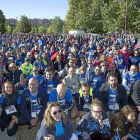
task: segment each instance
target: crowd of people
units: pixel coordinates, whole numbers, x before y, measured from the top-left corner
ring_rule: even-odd
[[[111,35],[75,34],[71,35],[65,34],[6,34],[0,35],[0,104],[2,111],[0,117],[0,128],[3,133],[6,129],[8,137],[16,134],[19,126],[27,125],[30,132],[39,122],[41,126],[36,135],[36,140],[93,140],[97,139],[106,140],[136,140],[140,139],[140,55],[140,44],[138,40],[138,36],[132,33],[128,34],[120,33],[117,32]],[[70,120],[75,120],[75,128]]]

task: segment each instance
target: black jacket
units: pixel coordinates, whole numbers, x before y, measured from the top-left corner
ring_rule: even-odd
[[[25,87],[23,87],[23,85],[19,82],[15,85],[16,91],[20,94],[22,94],[24,90],[28,88],[28,84],[27,81]]]
[[[20,80],[20,76],[22,73],[22,71],[20,70],[16,70],[14,74],[14,79],[15,83],[14,84],[18,83]],[[10,71],[6,76],[6,80],[11,81],[12,83],[13,79],[13,73]]]
[[[130,93],[131,98],[134,106],[140,106],[140,80],[139,80],[135,82],[133,86],[131,86]],[[132,105],[132,104],[131,103],[131,105]]]
[[[64,77],[68,75],[68,71],[70,67],[69,64],[66,64],[63,70],[62,75],[61,74],[62,79],[66,78]]]
[[[54,70],[58,71],[58,61],[55,61],[54,64]],[[62,69],[63,69],[65,65],[64,61],[61,61],[61,65]]]
[[[105,83],[105,85],[104,83],[100,89],[99,95],[99,99],[103,104],[104,105],[103,108],[106,112],[110,110],[108,106],[109,98],[109,83]],[[117,95],[116,99],[117,97],[117,102],[119,105],[119,109],[120,109],[124,106],[128,104],[127,98],[127,94],[126,90],[123,85],[118,84],[117,87]]]

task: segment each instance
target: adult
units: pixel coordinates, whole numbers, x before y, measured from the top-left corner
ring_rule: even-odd
[[[73,95],[77,92],[78,89],[79,91],[80,85],[83,81],[81,76],[79,74],[75,73],[75,68],[74,67],[70,67],[68,71],[68,75],[63,79],[63,82],[66,86],[68,88],[71,90]]]
[[[120,51],[120,54],[124,55],[127,61],[127,64],[129,59],[130,53],[130,51],[129,53],[128,48],[126,44]]]
[[[137,66],[135,65],[131,65],[130,70],[131,71],[127,71],[124,75],[123,78],[123,82],[122,83],[124,87],[125,87],[127,91],[130,91],[130,89],[132,85],[133,84],[140,79],[140,73],[138,72],[137,71]]]
[[[107,63],[108,61],[110,65],[111,64],[113,60],[114,55],[112,50],[111,52],[110,50],[109,55],[107,58]]]
[[[26,57],[25,60],[25,64],[24,62],[21,66],[21,71],[28,76],[33,73],[32,72],[33,67],[31,63],[30,64],[30,59]]]
[[[71,140],[78,140],[77,135],[73,133],[73,129],[69,118],[63,111],[61,108],[60,104],[56,102],[51,102],[48,106],[45,112],[44,118],[41,124],[41,128],[42,136],[43,140],[62,140],[66,139]]]
[[[61,84],[57,85],[57,88],[52,91],[49,97],[49,102],[59,102],[61,107],[66,114],[70,113],[70,111],[73,105],[72,102],[72,92],[67,88],[66,87],[62,82]]]
[[[101,74],[101,67],[97,65],[96,67],[95,65],[95,70],[94,71],[89,77],[89,81],[88,81],[91,87],[95,90],[96,90],[97,95],[98,93],[100,88],[105,81],[105,77],[102,75]]]
[[[3,85],[6,81],[5,76],[4,78],[4,73],[3,69],[0,69],[0,95],[2,93],[2,89]]]
[[[121,110],[120,113],[115,116],[112,121],[111,128],[111,140],[117,140],[119,139],[124,140],[128,140],[133,139],[137,140],[139,139],[138,132],[137,118],[137,114],[135,109],[131,106],[129,105],[124,106]]]
[[[91,111],[89,112],[84,116],[76,127],[76,133],[81,140],[90,139],[95,139],[110,140],[110,127],[109,120],[104,110],[103,109],[103,103],[97,99],[94,99],[91,105]]]
[[[46,77],[45,77],[41,80],[40,85],[42,88],[46,89],[47,93],[48,94],[49,94],[53,91],[52,90],[56,88],[59,83],[60,85],[60,81],[56,78],[54,76],[54,70],[50,67],[49,67],[45,69],[45,73]]]
[[[20,94],[22,94],[24,90],[28,88],[27,75],[22,73],[20,76],[20,81],[15,85],[16,91]]]
[[[38,72],[38,67],[34,66],[33,69],[33,74],[29,75],[28,78],[28,82],[31,78],[35,77],[38,81],[39,84],[42,78],[39,74],[38,76],[39,70]]]
[[[123,106],[127,105],[127,95],[126,90],[123,85],[118,84],[118,80],[116,75],[114,74],[110,74],[108,78],[108,82],[102,85],[102,87],[100,89],[99,95],[99,99],[104,105],[104,109],[110,117],[111,118],[117,113],[118,113]]]
[[[19,78],[22,73],[22,71],[17,69],[17,68],[16,64],[12,63],[9,65],[9,70],[10,70],[8,74],[6,74],[6,80],[13,82],[15,84],[19,82],[21,80]]]
[[[20,117],[19,118],[19,125],[25,125],[29,124],[30,127],[27,129],[31,129],[31,127],[37,125],[38,121],[43,119],[43,116],[47,105],[48,99],[48,95],[45,89],[44,89],[40,87],[38,87],[38,82],[36,78],[31,78],[29,81],[29,89],[27,89],[23,92],[21,98],[22,96],[21,101],[21,109],[22,113]]]
[[[17,93],[14,85],[11,81],[8,81],[3,84],[2,95],[0,97],[0,102],[2,110],[2,112],[0,118],[0,123],[1,131],[4,132],[5,128],[7,128],[7,132],[8,136],[12,136],[15,135],[18,129],[18,119],[21,112],[20,105],[21,98],[19,94]]]

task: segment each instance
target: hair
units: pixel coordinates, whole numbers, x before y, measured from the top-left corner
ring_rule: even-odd
[[[116,128],[118,127],[118,130],[122,139],[123,135],[124,137],[124,126],[125,122],[129,121],[127,119],[127,117],[130,113],[135,112],[135,117],[137,116],[137,112],[136,112],[135,108],[131,107],[133,106],[127,105],[125,106],[121,109],[120,113],[115,116],[112,121],[111,128],[111,137],[112,137],[114,136],[116,132]],[[137,131],[138,129],[137,122],[136,118],[133,122],[129,122],[126,134],[128,134],[128,132],[130,133],[134,130],[132,129],[131,128],[135,127]]]
[[[57,102],[51,102],[48,106],[46,110],[45,109],[44,120],[44,125],[48,128],[53,129],[51,128],[55,128],[55,121],[50,114],[51,112],[51,108],[53,107],[57,107],[58,106],[62,111],[61,115],[63,122],[63,124],[66,124],[68,121],[67,116],[63,111],[61,108],[60,104]]]
[[[101,55],[100,59],[102,62],[102,57],[105,56],[106,58],[106,62],[107,60],[107,58],[105,54],[104,54],[102,55]]]
[[[13,67],[14,65],[16,68],[16,64],[15,63],[11,63],[9,66],[9,68]]]
[[[100,65],[101,67],[104,63],[107,67],[107,62],[105,61],[103,61]]]
[[[45,74],[47,72],[51,72],[51,70],[54,75],[54,71],[53,68],[49,67],[48,66],[45,70]]]
[[[87,82],[82,82],[81,84],[81,88],[84,87],[89,87],[90,89],[90,84]]]
[[[5,95],[7,94],[5,90],[5,85],[7,84],[11,84],[12,88],[12,93],[15,93],[16,91],[15,85],[10,81],[6,81],[3,85],[2,89],[2,93]]]
[[[117,78],[117,75],[115,73],[111,73],[108,75],[108,79],[109,81],[110,77]]]
[[[93,108],[93,106],[101,106],[99,107],[103,108],[103,103],[99,100],[96,98],[94,99],[93,99],[91,104],[91,108]]]

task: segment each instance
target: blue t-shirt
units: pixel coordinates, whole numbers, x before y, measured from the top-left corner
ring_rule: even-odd
[[[55,88],[53,80],[52,81],[48,82],[50,81],[47,81],[47,93],[49,94],[54,90],[52,89],[56,89]]]
[[[65,134],[62,123],[62,119],[58,124],[56,123],[55,122],[56,132],[56,136],[59,136]]]
[[[62,69],[61,63],[62,62],[58,63],[58,71],[61,71]]]
[[[129,60],[130,60],[132,64],[135,64],[139,62],[140,60],[140,56],[135,58],[134,56],[129,56]]]
[[[72,100],[72,92],[68,89],[66,89],[66,93],[64,97],[61,99],[57,97],[57,91],[55,88],[51,93],[49,97],[49,103],[52,102],[57,102],[57,98],[59,101],[60,105],[62,109],[65,108],[66,108],[67,104],[67,102],[71,102]]]
[[[113,107],[116,111],[115,107],[116,109],[117,105],[116,107],[117,104],[117,97],[116,99],[117,95],[117,89],[113,91],[109,86],[109,100],[108,105],[109,109],[113,109]]]
[[[28,76],[28,80],[27,80],[28,82],[31,78],[35,77],[37,79],[38,83],[39,84],[42,78],[40,75],[36,76],[32,76],[34,75],[32,74]]]
[[[83,80],[84,82],[85,80],[85,75],[81,74],[81,76]]]
[[[123,64],[123,59],[122,58],[118,58],[116,59],[118,63],[118,69],[124,69]]]

